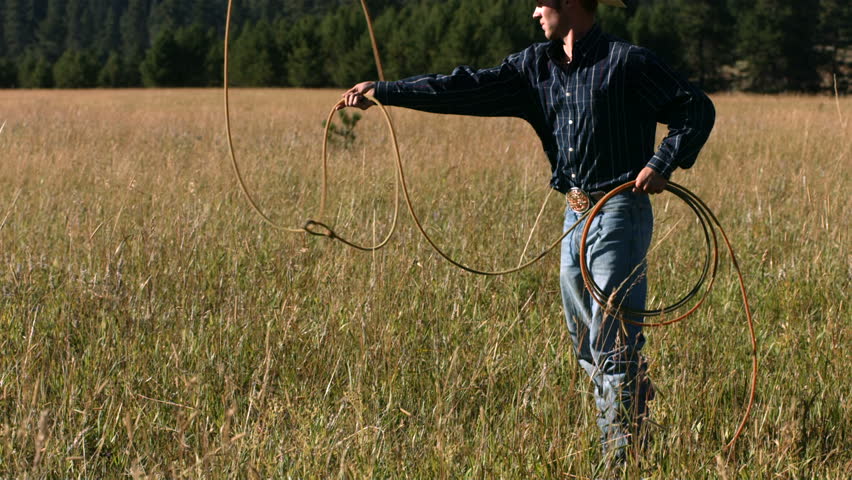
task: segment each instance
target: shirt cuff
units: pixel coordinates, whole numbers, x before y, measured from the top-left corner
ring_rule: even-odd
[[[391,91],[391,87],[393,82],[385,81],[375,81],[374,84],[374,90],[373,95],[377,100],[383,104],[388,103],[388,98]]]
[[[659,154],[655,154],[649,161],[645,166],[651,168],[665,178],[669,179],[671,175],[676,168],[676,165],[670,159],[666,160],[659,156]]]

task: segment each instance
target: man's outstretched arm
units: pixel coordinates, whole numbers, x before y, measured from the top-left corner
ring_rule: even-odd
[[[464,66],[456,68],[450,75],[422,75],[391,82],[362,82],[343,93],[344,104],[340,107],[368,108],[373,105],[364,95],[372,95],[379,101],[386,105],[400,106],[434,113],[485,116],[510,116],[528,119],[530,110],[536,101],[529,88],[527,79],[520,73],[514,57],[509,57],[499,66],[487,69],[477,70]]]

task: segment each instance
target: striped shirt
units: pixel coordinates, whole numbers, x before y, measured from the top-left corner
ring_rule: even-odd
[[[522,118],[531,124],[541,141],[552,168],[551,186],[562,193],[575,186],[587,191],[605,191],[634,178],[647,165],[668,179],[676,167],[688,168],[693,165],[714,124],[715,110],[707,96],[669,68],[651,52],[604,33],[597,24],[584,37],[575,43],[572,62],[565,63],[561,41],[538,43],[506,58],[500,66],[479,70],[462,65],[448,75],[422,75],[391,82],[376,82],[374,94],[381,103],[437,113],[483,116],[506,116]],[[668,134],[655,149],[655,131],[657,122],[668,125]]]

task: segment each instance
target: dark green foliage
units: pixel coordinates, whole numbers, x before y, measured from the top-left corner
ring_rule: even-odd
[[[95,50],[100,57],[108,57],[113,53],[117,53],[116,49],[121,45],[121,33],[119,29],[119,16],[116,10],[110,8],[107,12],[102,24],[98,28],[95,41]]]
[[[177,42],[173,33],[169,30],[164,30],[157,38],[152,46],[148,51],[140,67],[144,85],[149,87],[160,86],[175,86],[181,83],[182,70],[181,56]]]
[[[3,5],[3,38],[6,52],[13,55],[23,51],[31,42],[33,29],[32,3],[25,0],[6,0]]]
[[[286,62],[287,76],[289,85],[309,87],[324,86],[327,82],[323,67],[325,60],[319,51],[319,39],[317,33],[319,22],[316,17],[308,16],[301,19],[293,25],[292,29],[294,41]]]
[[[388,79],[401,78],[424,72],[432,71],[432,57],[435,53],[436,48],[431,39],[440,38],[444,29],[445,11],[435,7],[435,16],[431,22],[420,21],[424,18],[429,18],[431,11],[429,5],[421,3],[419,4],[410,4],[400,9],[387,10],[375,20],[374,24],[379,42],[379,48],[384,64],[385,73]]]
[[[65,14],[66,8],[64,0],[50,0],[47,5],[46,16],[40,23],[36,32],[36,37],[38,48],[46,57],[54,61],[60,57],[65,49],[67,24],[66,25]]]
[[[98,65],[95,59],[88,53],[84,51],[68,50],[57,60],[53,67],[53,74],[54,86],[57,88],[85,88],[97,86],[98,72]]]
[[[26,52],[18,63],[18,75],[17,86],[23,88],[48,88],[53,87],[52,68],[46,57],[31,50]]]
[[[353,144],[357,137],[355,133],[355,128],[360,119],[362,118],[360,113],[355,112],[351,114],[347,114],[345,110],[338,110],[338,116],[342,125],[340,126],[332,122],[328,128],[331,135],[330,138],[333,141],[342,141],[343,145],[347,148]],[[324,119],[322,123],[323,129],[327,125]]]
[[[17,69],[15,63],[6,58],[0,57],[0,88],[12,88],[17,86]]]
[[[598,19],[606,31],[650,49],[707,90],[740,89],[763,92],[829,90],[836,75],[840,90],[848,91],[852,60],[852,3],[842,0],[646,0],[630,2],[628,10],[601,6]],[[66,51],[86,51],[97,64],[96,84],[103,86],[221,86],[224,24],[227,0],[6,0],[0,8],[0,56],[13,63],[17,86],[52,86],[52,67]],[[233,85],[258,86],[344,87],[362,80],[378,78],[365,22],[358,1],[252,0],[233,3],[229,80]],[[369,0],[387,79],[401,78],[422,73],[447,73],[462,63],[477,68],[495,66],[506,56],[544,38],[536,21],[531,18],[533,3],[504,0]]]
[[[5,31],[6,25],[5,16],[6,12],[4,7],[0,7],[0,41],[0,55],[6,55],[7,51],[7,46],[5,42],[6,38],[5,37]]]
[[[263,86],[282,85],[284,81],[282,56],[276,43],[272,28],[265,20],[253,25],[249,23],[244,26],[234,40],[229,52],[230,84],[236,86]]]
[[[199,23],[180,29],[176,32],[175,38],[183,64],[182,86],[194,86],[205,85],[208,74],[208,55],[219,43],[212,29],[208,30]],[[222,65],[219,61],[216,66]]]
[[[149,35],[153,38],[157,38],[160,33],[167,30],[173,31],[180,27],[185,26],[188,16],[188,7],[187,2],[179,0],[162,0],[152,4],[149,21]]]
[[[814,44],[802,40],[814,38],[819,4],[819,0],[758,0],[749,8],[744,7],[739,24],[739,55],[744,62],[744,71],[743,88],[754,91],[777,92],[789,89],[804,90],[813,89],[818,81],[815,66]]]
[[[134,60],[143,58],[148,44],[147,17],[148,19],[147,3],[143,0],[129,0],[126,8],[120,18],[121,46],[121,50],[124,55],[130,59]]]
[[[205,85],[208,74],[207,63],[208,55],[214,43],[212,32],[206,31],[199,24],[179,29],[174,33],[170,30],[163,30],[147,53],[141,67],[142,78],[145,86],[156,87],[176,87]]]
[[[731,52],[735,46],[732,42],[734,19],[725,9],[717,7],[718,0],[676,0],[676,23],[679,27],[677,41],[682,47],[681,54],[683,71],[703,87],[715,90],[724,87],[724,82],[718,65],[729,64],[735,60]]]
[[[598,17],[601,25],[604,30],[614,35],[623,39],[627,39],[631,38],[628,27],[628,23],[631,17],[629,15],[629,11],[625,9],[613,9],[601,8],[598,12]]]
[[[339,87],[349,86],[366,78],[378,78],[366,26],[360,6],[354,3],[339,8],[332,14],[326,15],[319,26],[319,37],[321,41],[321,51],[328,53],[322,57],[322,69],[328,73],[329,84]]]
[[[678,30],[673,22],[673,15],[678,11],[673,8],[672,0],[660,0],[637,11],[633,18],[629,20],[628,28],[631,40],[637,44],[652,50],[660,57],[671,65],[677,70],[682,70],[681,59],[682,44],[678,40]]]
[[[131,85],[128,72],[128,67],[117,53],[113,51],[109,55],[106,62],[98,74],[98,79],[97,84],[102,87],[125,87]]]
[[[95,28],[93,15],[87,1],[83,0],[67,0],[64,19],[66,26],[66,31],[65,48],[71,50],[82,50],[88,48],[94,43],[95,35]]]
[[[205,67],[205,86],[221,86],[223,81],[223,54],[224,48],[222,42],[214,41],[209,47],[204,59]],[[212,31],[208,31],[209,35],[213,36],[216,34]]]
[[[826,66],[826,73],[837,79],[838,87],[843,91],[847,91],[850,87],[850,81],[848,72],[852,71],[852,55],[849,54],[852,43],[852,3],[847,0],[822,0],[820,4],[817,34],[817,50],[822,63]]]

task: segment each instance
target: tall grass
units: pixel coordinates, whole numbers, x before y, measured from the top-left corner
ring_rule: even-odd
[[[576,367],[559,302],[556,254],[520,274],[491,279],[465,274],[436,257],[406,218],[388,248],[371,254],[353,251],[326,239],[282,233],[263,225],[240,195],[227,162],[220,94],[213,90],[0,92],[0,187],[0,478],[585,478],[600,475],[590,381]],[[677,172],[674,179],[699,194],[718,215],[734,241],[756,312],[761,370],[756,408],[733,456],[719,455],[742,413],[750,370],[748,337],[734,276],[726,265],[707,306],[681,325],[650,331],[647,352],[659,396],[653,404],[653,440],[641,466],[628,471],[625,478],[847,478],[852,465],[850,278],[850,100],[821,97],[715,96],[719,121],[695,168]],[[548,165],[531,128],[517,120],[446,117],[393,110],[416,209],[440,245],[477,267],[495,268],[515,266],[547,189]],[[232,92],[235,142],[248,183],[272,218],[294,227],[315,216],[319,201],[321,122],[339,91],[239,90]],[[324,220],[354,239],[368,244],[388,231],[394,176],[387,133],[377,112],[369,111],[358,126],[356,143],[332,147],[330,204]],[[700,268],[702,245],[692,217],[672,196],[655,197],[658,248],[651,254],[651,296],[656,306],[683,292]],[[563,201],[553,196],[529,249],[534,254],[560,234]]]

